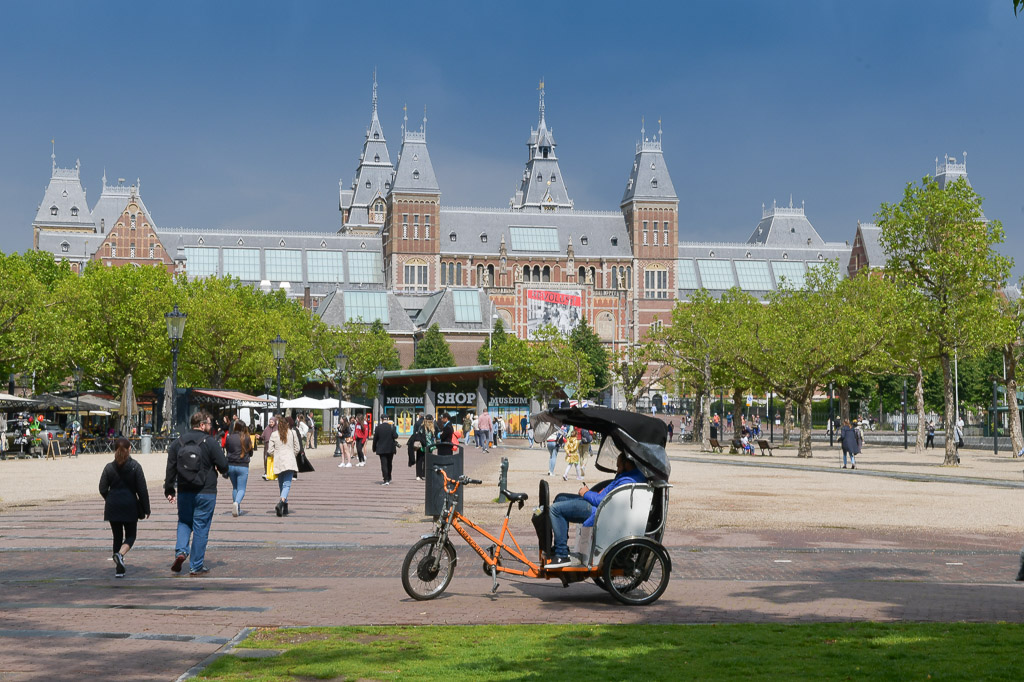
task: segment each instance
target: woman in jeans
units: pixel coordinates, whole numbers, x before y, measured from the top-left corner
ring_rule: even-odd
[[[548,475],[553,477],[557,459],[558,451],[560,447],[560,441],[564,440],[564,427],[551,431],[547,439],[546,443],[549,453],[549,470]]]
[[[99,492],[105,501],[103,518],[109,522],[113,538],[113,560],[115,564],[115,578],[122,578],[126,572],[124,557],[135,543],[138,521],[142,518],[148,518],[151,511],[145,475],[140,464],[130,457],[130,442],[124,438],[119,438],[116,442],[115,459],[106,465],[102,473],[99,485]]]
[[[247,425],[239,419],[232,423],[230,432],[226,439],[225,445],[228,464],[228,473],[232,486],[232,516],[237,517],[240,513],[240,505],[245,495],[253,447],[252,440]]]
[[[273,457],[273,469],[279,483],[280,499],[275,507],[275,511],[278,517],[288,515],[288,496],[294,475],[297,471],[297,465],[296,456],[300,448],[300,443],[298,433],[290,424],[291,418],[278,417],[277,427],[271,436],[268,445],[268,455]]]

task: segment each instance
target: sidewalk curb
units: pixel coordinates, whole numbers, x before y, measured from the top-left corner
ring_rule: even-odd
[[[201,673],[210,665],[222,656],[229,655],[233,648],[247,637],[255,628],[251,627],[244,627],[227,643],[198,663],[190,668],[175,680],[181,682],[195,677]]]

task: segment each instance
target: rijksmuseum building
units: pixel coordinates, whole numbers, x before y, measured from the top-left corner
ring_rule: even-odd
[[[487,208],[445,206],[429,153],[425,117],[418,131],[403,123],[397,159],[392,158],[377,111],[377,85],[374,81],[370,120],[352,182],[339,182],[340,227],[314,232],[160,227],[142,199],[141,182],[109,184],[104,173],[101,196],[90,209],[81,182],[80,165],[61,169],[52,156],[52,174],[33,222],[34,246],[80,270],[88,260],[111,265],[161,265],[192,278],[226,274],[263,290],[283,289],[333,327],[352,320],[380,320],[394,339],[404,365],[411,364],[416,342],[433,323],[445,334],[459,367],[442,376],[417,371],[385,378],[385,404],[403,419],[414,409],[479,409],[486,404],[500,412],[522,414],[528,409],[523,398],[487,395],[488,370],[476,367],[477,352],[499,315],[506,329],[525,339],[546,323],[567,331],[583,317],[611,349],[641,340],[649,328],[669,319],[672,306],[701,288],[718,295],[734,286],[760,297],[785,282],[799,287],[809,269],[837,259],[844,274],[885,263],[876,226],[857,224],[852,241],[825,242],[809,221],[803,206],[762,206],[760,218],[746,242],[714,242],[715,226],[684,226],[684,231],[703,232],[701,241],[680,241],[679,201],[662,147],[661,130],[650,136],[642,127],[634,158],[607,159],[622,166],[626,179],[618,212],[577,209],[559,165],[554,134],[546,119],[544,91],[541,87],[537,125],[529,131],[525,168],[508,206]],[[946,157],[935,163],[940,184],[966,175],[966,162]]]

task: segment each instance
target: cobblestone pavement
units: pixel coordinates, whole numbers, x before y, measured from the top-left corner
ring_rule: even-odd
[[[213,572],[203,579],[170,573],[176,509],[155,494],[153,518],[140,524],[139,542],[127,558],[128,577],[115,581],[109,554],[109,534],[99,497],[68,502],[26,503],[6,508],[0,520],[0,680],[80,679],[87,675],[110,675],[125,679],[173,680],[218,651],[245,627],[288,625],[637,622],[664,623],[785,622],[837,620],[994,621],[1024,622],[1024,592],[1012,580],[1019,559],[1004,538],[985,533],[899,532],[845,528],[671,530],[665,539],[674,565],[668,592],[653,606],[634,608],[619,605],[590,581],[565,588],[553,580],[503,580],[495,596],[478,558],[458,540],[459,565],[447,594],[431,602],[416,602],[405,595],[398,574],[407,547],[430,528],[422,514],[422,484],[396,461],[396,480],[389,488],[377,485],[376,457],[364,468],[339,469],[330,458],[313,459],[319,471],[301,476],[292,489],[290,517],[275,517],[276,484],[262,481],[254,468],[240,518],[230,515],[230,485],[222,479],[207,558]],[[529,554],[537,547],[526,509],[513,518],[513,527]],[[498,461],[473,455],[467,469],[494,479]],[[159,492],[160,483],[150,478],[151,492]],[[919,486],[923,483],[905,480],[898,485]],[[845,475],[822,470],[821,477]]]

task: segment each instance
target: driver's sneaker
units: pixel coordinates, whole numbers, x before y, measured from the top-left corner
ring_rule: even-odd
[[[545,568],[550,569],[567,567],[571,565],[571,559],[567,556],[563,556],[561,557],[556,557],[546,563]]]

